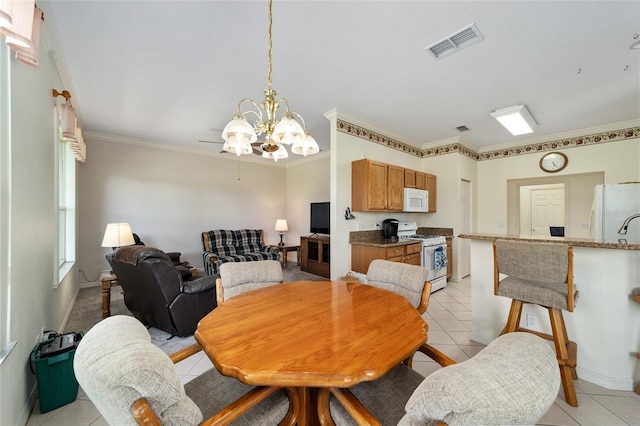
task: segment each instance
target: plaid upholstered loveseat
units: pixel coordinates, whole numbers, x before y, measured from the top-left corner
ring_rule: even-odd
[[[217,275],[219,265],[226,262],[235,262],[269,260],[279,260],[279,251],[277,247],[264,245],[263,230],[240,229],[242,230],[215,230],[202,232],[203,254],[203,262],[205,271],[209,275]]]

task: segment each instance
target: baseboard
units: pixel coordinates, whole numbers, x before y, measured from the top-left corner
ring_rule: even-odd
[[[35,408],[35,405],[38,399],[37,382],[35,382],[28,396],[20,416],[16,424],[24,424],[26,425],[31,414]]]
[[[76,301],[80,290],[80,286],[74,294],[71,302],[64,317],[61,325],[58,329],[61,334],[65,329],[68,322],[74,306],[75,306]]]
[[[96,282],[91,282],[81,283],[79,287],[79,288],[83,289],[84,288],[89,288],[98,286],[102,285],[100,281],[94,281]]]

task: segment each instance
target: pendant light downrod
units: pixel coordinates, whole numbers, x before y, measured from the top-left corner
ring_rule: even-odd
[[[263,158],[271,159],[275,161],[289,157],[284,145],[292,145],[291,150],[295,154],[307,156],[319,153],[319,148],[316,142],[306,130],[304,119],[297,113],[290,110],[287,98],[276,99],[277,93],[272,87],[272,27],[273,23],[272,0],[269,0],[268,53],[268,64],[267,87],[264,91],[265,98],[260,104],[249,98],[242,99],[237,106],[237,110],[232,119],[225,127],[222,133],[222,138],[226,141],[222,149],[240,155],[253,153],[253,148],[251,144],[256,142],[259,136],[264,135],[264,141],[260,143]],[[278,120],[276,115],[278,107],[282,104],[285,110]],[[256,117],[253,125],[249,124],[247,118],[250,114]],[[250,109],[243,112],[242,108],[244,104],[248,104]]]

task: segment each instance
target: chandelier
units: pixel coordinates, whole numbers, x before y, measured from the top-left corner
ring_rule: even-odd
[[[277,92],[272,87],[272,0],[269,0],[269,25],[268,70],[267,87],[264,91],[265,98],[260,104],[249,98],[242,99],[238,104],[237,111],[230,122],[226,125],[222,133],[222,137],[224,141],[223,150],[240,155],[253,153],[253,145],[259,145],[262,150],[262,157],[276,161],[287,158],[289,154],[283,145],[291,145],[291,152],[304,156],[316,154],[320,151],[316,142],[306,130],[304,120],[299,114],[290,110],[288,102],[284,97],[276,101]],[[281,104],[285,109],[281,116],[277,119],[276,112]],[[256,116],[252,126],[249,122],[247,116]],[[264,135],[264,142],[256,143],[260,135]],[[249,105],[250,110],[242,111],[243,105]]]

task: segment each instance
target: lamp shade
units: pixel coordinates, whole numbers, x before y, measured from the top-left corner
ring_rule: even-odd
[[[286,219],[277,219],[275,226],[275,231],[282,232],[286,232],[288,231],[288,227]]]
[[[118,247],[132,245],[135,243],[132,231],[129,223],[109,223],[106,228],[102,243],[102,247]]]
[[[284,159],[288,158],[288,154],[286,150],[283,145],[277,143],[278,148],[277,150],[272,152],[264,151],[263,150],[262,156],[263,158],[272,159],[276,162],[280,159]]]
[[[291,149],[293,153],[306,156],[315,154],[319,152],[319,147],[317,143],[313,137],[308,133],[306,133],[306,137],[304,140],[295,142],[294,143]]]
[[[297,141],[304,140],[305,136],[304,128],[290,115],[285,115],[276,125],[273,132],[273,139],[277,142],[289,145]]]

